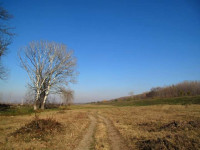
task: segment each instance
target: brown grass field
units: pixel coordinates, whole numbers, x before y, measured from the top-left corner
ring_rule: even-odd
[[[30,122],[35,118],[34,114],[30,115],[16,116],[0,116],[0,149],[59,149],[63,150],[82,149],[108,150],[113,149],[113,150],[122,149],[124,150],[129,149],[139,149],[143,150],[158,149],[173,149],[177,150],[192,149],[200,149],[200,105],[165,105],[143,106],[137,107],[133,106],[121,107],[106,106],[86,105],[79,106],[72,106],[72,110],[62,110],[43,112],[39,114],[39,119],[52,120],[59,123],[61,130],[54,130],[49,128],[50,132],[44,132],[46,125],[40,125],[42,130],[33,131],[26,128],[30,128]]]
[[[56,121],[60,122],[63,126],[64,130],[60,132],[58,132],[52,133],[41,138],[41,137],[36,138],[38,137],[33,138],[29,135],[28,134],[16,136],[16,137],[12,135],[16,130],[23,126],[27,123],[34,119],[34,115],[20,116],[0,116],[0,133],[1,131],[0,138],[0,149],[20,149],[18,150],[25,149],[67,149],[69,150],[74,149],[81,139],[86,128],[88,127],[89,123],[88,113],[87,111],[73,110],[74,111],[69,110],[68,111],[46,112],[40,114],[39,117],[42,118],[55,118]]]

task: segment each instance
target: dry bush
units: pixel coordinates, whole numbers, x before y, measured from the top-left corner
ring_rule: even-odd
[[[198,120],[182,121],[176,121],[174,120],[170,122],[163,124],[159,124],[155,122],[154,123],[152,122],[147,122],[139,124],[137,125],[142,129],[140,130],[144,129],[150,132],[158,132],[165,131],[169,130],[175,132],[177,131],[192,130],[195,128],[200,128],[200,119],[196,119]]]
[[[40,118],[36,116],[32,121],[26,124],[22,127],[18,129],[13,133],[11,135],[18,138],[22,138],[22,139],[27,141],[28,140],[36,139],[43,140],[47,140],[46,138],[47,136],[56,132],[63,132],[64,130],[64,129],[63,125],[51,117],[44,119],[38,119]]]
[[[152,139],[148,140],[143,140],[136,143],[138,145],[138,149],[143,150],[150,150],[155,149],[160,150],[158,149],[166,150],[171,149],[175,150],[173,149],[177,150],[177,147],[173,144],[164,138],[157,138],[156,140]]]

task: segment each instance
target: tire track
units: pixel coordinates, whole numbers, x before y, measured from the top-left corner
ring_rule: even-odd
[[[112,124],[111,121],[106,118],[102,116],[98,116],[102,119],[103,119],[107,127],[108,135],[111,145],[111,149],[114,150],[128,150],[131,148],[128,148],[124,142],[124,141],[119,134],[115,128]]]
[[[94,130],[96,127],[97,122],[95,117],[91,116],[89,116],[89,117],[91,121],[90,125],[85,134],[83,138],[75,150],[89,150],[91,147],[91,145],[94,141],[93,137],[94,133]]]

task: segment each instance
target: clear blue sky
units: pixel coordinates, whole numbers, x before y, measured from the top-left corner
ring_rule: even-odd
[[[3,59],[4,63],[10,70],[9,80],[0,83],[0,88],[1,94],[6,95],[12,99],[22,96],[25,92],[28,79],[26,72],[21,69],[17,58],[17,52],[19,48],[26,45],[33,40],[45,40],[61,42],[73,49],[78,60],[78,70],[80,74],[77,79],[77,84],[70,86],[75,90],[76,96],[76,102],[97,101],[95,100],[109,99],[128,95],[128,92],[132,91],[136,94],[149,90],[152,87],[169,85],[186,80],[200,80],[200,1],[188,0],[96,0],[75,0],[71,1],[65,0],[3,0],[3,6],[15,17],[10,21],[10,25],[15,27],[15,33],[17,34],[14,38],[13,42],[9,47],[9,53]]]

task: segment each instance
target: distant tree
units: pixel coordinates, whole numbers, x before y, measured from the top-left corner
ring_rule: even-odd
[[[185,82],[177,83],[179,84],[169,86],[161,87],[152,88],[147,94],[146,92],[146,97],[163,97],[163,98],[167,97],[171,97],[186,96],[191,96],[200,95],[200,81],[183,81]]]
[[[130,97],[133,98],[134,96],[134,92],[132,91],[130,92],[129,93]]]
[[[39,108],[44,109],[47,98],[51,91],[53,93],[60,92],[60,87],[62,87],[66,85],[70,82],[75,82],[74,78],[76,75],[75,68],[76,64],[76,60],[73,55],[73,51],[68,51],[65,45],[63,44],[59,44],[54,42],[42,41],[38,41],[36,42],[32,42],[27,46],[22,48],[19,52],[19,58],[21,63],[21,67],[28,73],[30,80],[29,87],[33,89],[35,91],[35,95],[34,108],[35,110]]]
[[[14,34],[9,30],[13,29],[9,27],[7,23],[8,23],[8,22],[12,17],[13,16],[9,14],[7,10],[2,7],[1,2],[0,5],[0,79],[5,79],[7,76],[7,72],[5,68],[2,64],[1,59],[4,54],[5,56],[5,54],[7,50],[8,45],[10,45],[11,44],[12,38]]]
[[[68,90],[64,88],[60,88],[61,96],[63,100],[63,103],[69,106],[73,103],[74,95],[74,91],[73,91],[69,89]]]

